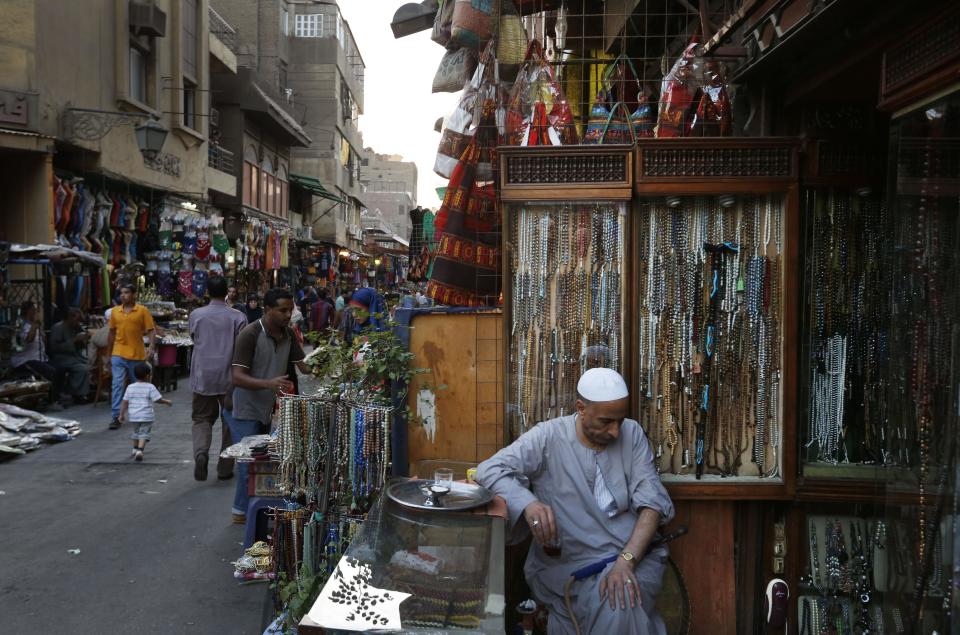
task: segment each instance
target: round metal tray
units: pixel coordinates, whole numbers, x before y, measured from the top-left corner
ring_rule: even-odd
[[[449,493],[438,497],[432,496],[428,488],[434,484],[433,480],[412,479],[392,484],[388,487],[387,494],[390,499],[406,507],[423,510],[444,512],[467,510],[485,505],[492,501],[494,496],[491,491],[479,485],[471,483],[453,482]]]

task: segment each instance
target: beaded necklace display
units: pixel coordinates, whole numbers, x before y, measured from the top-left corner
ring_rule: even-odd
[[[689,197],[674,207],[652,199],[641,215],[637,244],[639,301],[637,355],[641,421],[651,441],[661,473],[684,475],[773,476],[778,474],[781,418],[779,407],[780,348],[782,293],[780,258],[782,203],[775,197],[744,197],[731,207],[722,207],[707,197]]]
[[[624,257],[626,209],[623,203],[597,203],[593,204],[531,204],[513,208],[510,229],[514,241],[511,260],[512,303],[510,313],[510,403],[517,404],[509,420],[511,435],[518,436],[539,421],[571,413],[574,409],[576,382],[582,372],[595,365],[622,370],[623,361],[623,299],[626,268]]]

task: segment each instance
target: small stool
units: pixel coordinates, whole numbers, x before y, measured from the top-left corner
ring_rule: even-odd
[[[160,344],[157,348],[157,363],[154,367],[154,382],[160,391],[175,391],[177,388],[177,376],[178,372],[177,355],[177,346],[172,344]]]
[[[285,504],[283,498],[273,497],[263,497],[254,496],[249,499],[246,517],[244,544],[242,548],[247,549],[258,540],[265,540],[269,532],[269,520],[265,514],[271,508],[284,508]]]

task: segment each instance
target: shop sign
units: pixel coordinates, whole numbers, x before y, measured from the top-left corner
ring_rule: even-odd
[[[144,157],[144,165],[153,170],[178,178],[181,176],[181,161],[178,156],[167,153],[161,153],[152,158]]]
[[[0,89],[0,125],[5,126],[11,125],[26,128],[35,118],[37,99],[37,94]]]

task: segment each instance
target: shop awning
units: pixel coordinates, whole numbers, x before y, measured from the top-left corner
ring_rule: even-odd
[[[314,178],[300,175],[290,174],[289,178],[290,182],[322,198],[340,203],[344,203],[345,201],[332,193],[323,186],[319,180]]]

